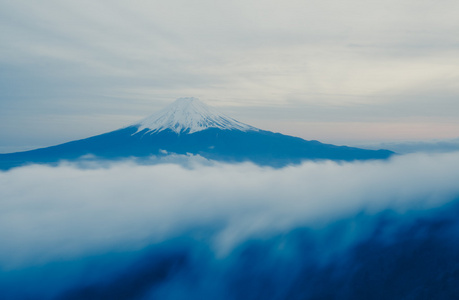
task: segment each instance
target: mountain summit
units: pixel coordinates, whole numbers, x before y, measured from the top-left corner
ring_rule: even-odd
[[[210,128],[216,128],[224,130],[237,130],[244,131],[253,130],[257,131],[258,129],[240,122],[221,113],[215,109],[205,104],[198,99],[191,97],[180,98],[161,111],[148,117],[133,125],[138,127],[138,132],[143,132],[146,128],[148,133],[152,134],[169,129],[179,134],[184,133],[190,134]]]
[[[290,164],[298,164],[305,160],[334,160],[343,161],[377,159],[386,159],[394,153],[387,150],[368,150],[343,146],[324,144],[317,141],[308,141],[300,138],[262,130],[240,122],[227,116],[208,106],[195,98],[180,98],[163,110],[132,125],[100,135],[45,148],[22,152],[6,154],[0,154],[0,169],[6,169],[31,163],[38,163],[55,164],[62,160],[78,161],[85,157],[91,157],[104,160],[117,160],[129,158],[144,162],[150,158],[167,155],[171,153],[200,155],[205,158],[219,161],[232,162],[242,162],[247,161],[261,165],[280,167]]]

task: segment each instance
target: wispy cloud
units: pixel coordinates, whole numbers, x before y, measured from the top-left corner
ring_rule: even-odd
[[[62,299],[71,299],[99,293],[107,297],[126,292],[126,300],[145,296],[155,285],[154,294],[170,296],[181,291],[198,298],[213,292],[220,293],[233,279],[243,276],[242,267],[246,249],[261,255],[256,242],[271,255],[252,259],[259,273],[268,266],[286,268],[281,278],[269,277],[277,282],[276,288],[289,288],[302,268],[318,268],[320,264],[344,263],[353,256],[346,251],[362,243],[374,243],[375,234],[386,246],[399,240],[398,235],[412,227],[407,227],[418,215],[425,216],[458,198],[459,153],[438,155],[412,155],[398,156],[388,161],[344,163],[326,162],[310,162],[280,169],[265,168],[249,164],[230,165],[204,161],[198,157],[171,158],[176,162],[182,160],[187,166],[169,163],[144,166],[127,161],[121,163],[79,166],[64,163],[57,167],[33,165],[0,172],[0,271],[0,287],[4,294],[17,299],[32,294],[51,298],[63,293]],[[305,257],[296,253],[301,242],[308,246],[303,251],[312,251]],[[430,232],[419,224],[414,227],[424,235]],[[193,277],[199,281],[191,287],[185,283]],[[388,215],[380,215],[390,210],[394,216]],[[28,290],[20,289],[26,283]],[[186,272],[175,276],[175,272]]]
[[[266,121],[264,116],[271,113],[269,108],[282,106],[299,117],[295,124],[291,122],[292,115],[279,116],[289,131],[307,137],[308,122],[344,120],[338,127],[347,129],[342,135],[352,138],[356,134],[349,122],[370,123],[373,115],[380,123],[398,121],[405,129],[411,121],[428,122],[432,127],[453,121],[457,95],[457,38],[456,1],[443,1],[441,6],[411,1],[387,1],[383,4],[356,0],[346,2],[294,1],[275,3],[234,1],[226,3],[174,1],[166,3],[138,1],[126,3],[109,1],[69,3],[47,0],[40,3],[2,2],[0,11],[3,43],[0,49],[0,63],[3,71],[0,75],[0,109],[2,128],[27,127],[28,131],[23,133],[28,144],[35,134],[52,143],[67,141],[66,137],[82,137],[99,132],[89,129],[82,117],[89,115],[105,116],[91,120],[94,128],[109,123],[105,128],[116,129],[162,107],[165,103],[181,96],[197,96],[221,106],[231,107],[236,117],[243,116],[245,121],[259,127],[263,124],[281,126],[271,119]],[[317,126],[317,137],[338,138]],[[2,133],[2,141],[17,142],[21,138]],[[61,114],[74,115],[74,119],[57,119]],[[255,107],[259,113],[250,113],[246,107]],[[43,122],[55,118],[54,125]],[[377,132],[387,130],[382,124]],[[303,124],[303,129],[294,129],[299,124]]]
[[[263,168],[249,164],[237,165],[218,164],[205,166],[198,164],[191,168],[184,168],[175,164],[163,164],[151,166],[141,166],[130,163],[115,164],[105,168],[81,169],[68,164],[57,167],[36,166],[24,167],[1,173],[1,198],[0,238],[4,242],[0,255],[0,261],[3,267],[14,267],[104,252],[114,248],[136,247],[163,240],[185,230],[202,225],[225,225],[214,241],[217,248],[228,251],[240,240],[250,235],[280,231],[297,226],[322,224],[364,211],[374,213],[387,209],[404,211],[441,205],[456,197],[459,192],[457,185],[459,159],[457,153],[440,156],[414,155],[397,157],[389,162],[374,162],[338,164],[333,162],[315,163],[306,163],[300,166],[280,169]]]

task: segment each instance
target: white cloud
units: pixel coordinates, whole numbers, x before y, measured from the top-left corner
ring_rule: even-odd
[[[439,155],[409,155],[396,157],[389,161],[360,162],[339,164],[334,162],[307,163],[281,169],[262,168],[251,164],[231,165],[224,164],[202,165],[193,163],[186,168],[173,164],[142,166],[127,162],[114,164],[108,167],[84,169],[65,164],[58,167],[35,166],[23,167],[0,173],[0,239],[2,243],[0,250],[0,267],[16,268],[63,259],[68,259],[112,251],[131,250],[171,238],[184,232],[202,226],[218,230],[213,240],[215,249],[223,255],[235,245],[250,236],[267,236],[299,226],[319,227],[363,211],[373,215],[388,208],[403,212],[440,206],[459,196],[457,181],[459,174],[459,153]]]

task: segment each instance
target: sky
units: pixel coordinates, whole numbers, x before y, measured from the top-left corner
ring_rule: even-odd
[[[179,97],[192,96],[245,123],[267,130],[338,144],[347,144],[440,139],[453,139],[459,137],[459,23],[457,16],[459,2],[454,0],[430,1],[425,0],[387,1],[350,0],[346,1],[210,1],[139,1],[60,1],[56,0],[30,1],[0,1],[0,153],[57,144],[106,132],[131,124],[161,109]]]

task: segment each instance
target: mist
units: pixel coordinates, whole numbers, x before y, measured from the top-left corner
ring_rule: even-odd
[[[414,238],[427,242],[444,237],[447,241],[458,232],[459,224],[454,218],[459,197],[459,152],[435,155],[415,154],[396,156],[389,160],[339,163],[330,161],[310,162],[278,169],[250,164],[223,164],[191,156],[183,158],[186,164],[166,163],[151,165],[140,165],[132,161],[86,166],[62,162],[58,167],[33,165],[0,172],[0,290],[7,299],[25,299],[34,295],[44,299],[90,299],[98,297],[126,299],[173,299],[186,297],[192,299],[282,299],[296,291],[291,298],[313,299],[321,287],[310,278],[324,276],[321,284],[343,288],[342,298],[351,293],[348,286],[341,282],[348,264],[371,254],[354,256],[366,246],[381,249],[403,249],[393,246]],[[299,281],[308,279],[307,292],[299,290]],[[457,253],[453,247],[441,255]],[[435,245],[444,245],[439,240]]]

